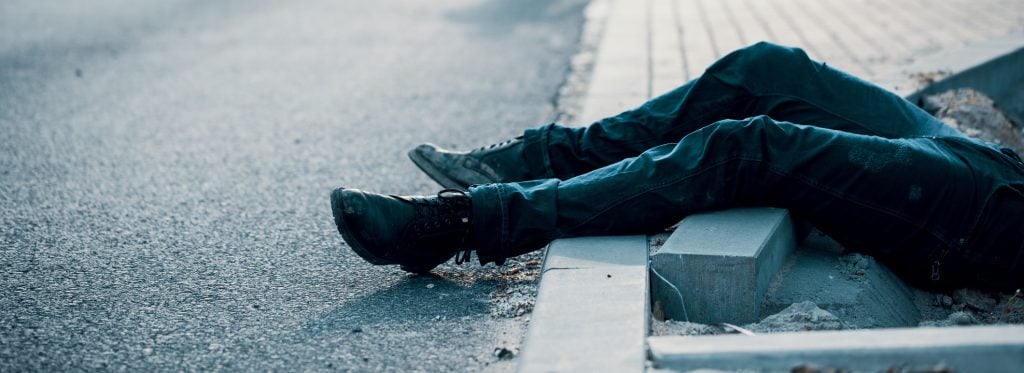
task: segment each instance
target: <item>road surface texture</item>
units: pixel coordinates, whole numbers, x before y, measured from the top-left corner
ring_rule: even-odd
[[[513,369],[514,362],[494,357],[497,346],[515,350],[525,329],[525,318],[492,317],[490,298],[497,280],[446,264],[441,276],[410,276],[393,267],[372,267],[352,253],[337,234],[329,209],[328,192],[339,185],[398,194],[433,193],[440,189],[405,159],[405,151],[424,140],[465,149],[505,139],[555,116],[553,102],[579,38],[584,0],[300,1],[147,1],[110,0],[79,2],[13,0],[0,3],[0,371],[49,370],[444,370]]]

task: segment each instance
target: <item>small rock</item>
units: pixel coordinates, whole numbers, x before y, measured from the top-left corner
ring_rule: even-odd
[[[515,356],[514,352],[504,347],[499,347],[494,349],[493,355],[500,360],[505,360],[510,359]]]
[[[938,298],[938,304],[945,308],[951,308],[953,305],[953,298],[947,295],[941,294],[937,296]]]
[[[954,292],[952,297],[954,301],[978,311],[986,312],[990,312],[995,308],[997,301],[983,292],[972,289],[959,289]]]
[[[973,325],[980,324],[976,317],[972,314],[967,312],[956,312],[949,315],[948,320],[954,325]]]
[[[869,268],[871,263],[870,262],[870,258],[863,256],[861,256],[859,260],[853,265],[855,269],[863,271]]]
[[[839,258],[845,269],[855,274],[862,275],[866,270],[870,268],[872,259],[871,257],[856,253],[853,253]]]
[[[794,367],[791,369],[791,373],[837,373],[843,371],[838,371],[834,369],[825,367],[818,366],[810,363],[806,363]]]

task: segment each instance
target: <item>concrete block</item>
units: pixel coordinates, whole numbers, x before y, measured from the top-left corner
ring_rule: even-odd
[[[743,208],[692,215],[683,220],[658,252],[652,256],[651,266],[661,276],[681,292],[683,304],[679,302],[679,295],[656,276],[652,282],[653,297],[666,318],[702,323],[726,322],[740,324],[756,322],[761,315],[761,303],[773,277],[795,248],[793,224],[786,210],[773,208]]]
[[[547,251],[536,302],[522,352],[518,370],[522,372],[580,371],[643,371],[646,358],[645,339],[649,328],[648,271],[648,249],[646,236],[617,236],[613,237],[587,237],[557,240],[551,243]]]
[[[762,304],[762,314],[767,315],[778,312],[794,303],[810,301],[839,318],[847,327],[866,328],[880,328],[916,326],[920,320],[920,313],[914,302],[911,290],[888,268],[870,257],[854,254],[842,256],[832,252],[801,249],[797,251],[779,272]]]
[[[887,371],[891,368],[897,368],[901,371],[931,371],[937,367],[944,367],[943,371],[984,372],[1024,372],[1024,326],[1001,325],[951,328],[907,328],[895,329],[764,334],[755,336],[733,335],[690,337],[650,337],[648,342],[655,367],[681,371],[704,369],[724,370],[787,371],[804,364],[811,364],[843,371]]]

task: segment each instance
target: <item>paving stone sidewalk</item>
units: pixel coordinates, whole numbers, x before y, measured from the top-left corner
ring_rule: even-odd
[[[620,112],[699,76],[710,63],[731,51],[759,41],[766,41],[803,48],[813,58],[884,86],[893,82],[887,76],[934,73],[904,71],[918,59],[980,41],[1024,31],[1024,2],[1016,0],[784,0],[602,0],[607,15],[588,95],[578,122],[584,123]]]

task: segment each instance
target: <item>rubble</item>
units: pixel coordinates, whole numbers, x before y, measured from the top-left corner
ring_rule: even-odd
[[[515,258],[510,258],[506,264],[500,268],[500,275],[496,277],[497,283],[490,296],[490,313],[496,317],[511,318],[523,316],[531,312],[535,303],[539,277],[542,264],[541,253],[532,253]]]
[[[957,326],[976,325],[981,323],[971,312],[961,312],[963,311],[951,313],[945,320],[934,320],[924,321],[919,324],[919,326],[926,327],[940,327]]]
[[[978,290],[972,289],[959,289],[954,291],[951,298],[955,303],[954,307],[957,307],[961,309],[970,309],[982,312],[991,312],[995,307],[998,301],[990,296],[990,295]]]
[[[927,96],[923,98],[923,108],[930,113],[948,125],[969,136],[1003,147],[1011,148],[1019,154],[1024,152],[1024,133],[1019,123],[1013,123],[1004,113],[999,110],[993,100],[981,93],[971,89],[963,88],[944,92],[936,95]]]
[[[805,302],[795,303],[778,313],[769,316],[757,323],[745,325],[745,328],[757,333],[787,332],[796,331],[825,330],[840,330],[846,328],[839,318],[831,313],[820,308],[814,302],[806,301]]]

